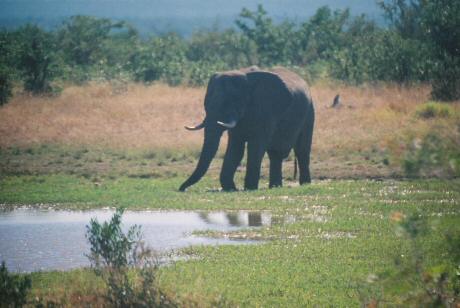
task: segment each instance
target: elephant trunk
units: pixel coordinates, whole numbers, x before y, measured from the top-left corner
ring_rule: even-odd
[[[190,186],[191,186],[200,180],[204,176],[208,169],[210,164],[216,153],[218,149],[220,141],[221,136],[224,130],[219,127],[207,125],[204,132],[204,140],[203,144],[202,149],[198,163],[194,171],[190,177],[180,186],[179,190],[184,191]]]

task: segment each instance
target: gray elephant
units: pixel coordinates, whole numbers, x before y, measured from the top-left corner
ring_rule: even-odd
[[[270,71],[261,70],[256,67],[214,74],[210,79],[205,97],[204,104],[206,115],[202,123],[193,127],[185,127],[190,130],[204,129],[204,141],[198,163],[193,173],[180,187],[180,191],[184,191],[190,186],[199,181],[206,172],[218,149],[221,137],[224,131],[228,130],[228,144],[220,176],[220,182],[223,190],[228,191],[236,190],[234,179],[234,174],[242,159],[247,144],[247,162],[244,186],[246,190],[258,189],[261,165],[264,154],[268,153],[270,164],[269,187],[282,186],[282,161],[289,155],[290,151],[294,149],[299,169],[299,183],[303,184],[311,181],[309,168],[313,129],[314,125],[314,108],[307,84],[303,79],[294,73],[284,68],[276,68]]]

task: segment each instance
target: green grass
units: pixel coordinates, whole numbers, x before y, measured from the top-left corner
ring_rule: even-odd
[[[416,115],[421,118],[425,119],[436,118],[446,118],[451,117],[456,114],[455,113],[454,108],[444,103],[431,101],[419,106],[416,110]]]
[[[205,178],[185,193],[178,192],[178,187],[186,177],[175,177],[167,179],[145,179],[126,177],[96,181],[87,178],[67,175],[31,175],[27,176],[7,176],[0,179],[0,203],[21,205],[56,204],[65,208],[94,208],[108,206],[115,207],[122,206],[131,209],[155,208],[160,209],[271,209],[307,207],[314,204],[336,206],[339,210],[341,205],[355,206],[365,202],[367,207],[379,207],[392,210],[394,201],[408,203],[404,210],[417,209],[422,205],[430,207],[441,202],[453,203],[458,201],[460,184],[460,180],[414,180],[410,181],[336,180],[316,181],[312,184],[299,187],[287,187],[270,190],[263,188],[257,191],[230,193],[218,192],[219,185],[215,175]],[[265,188],[268,184],[262,181],[261,186]]]
[[[32,284],[33,288],[30,297],[30,302],[34,304],[43,303],[41,304],[53,303],[59,306],[69,306],[67,307],[82,306],[91,303],[95,305],[102,300],[102,295],[105,290],[102,280],[92,272],[86,269],[79,269],[67,272],[52,271],[46,272],[35,272],[31,274]]]
[[[414,288],[412,282],[388,283],[382,296],[383,278],[397,271],[394,258],[410,255],[411,245],[400,233],[397,223],[392,220],[394,213],[407,217],[416,214],[429,220],[430,232],[423,237],[421,249],[429,266],[441,263],[446,259],[443,234],[447,232],[460,232],[460,179],[446,180],[435,179],[393,180],[316,180],[310,185],[267,190],[267,167],[262,170],[261,189],[257,191],[228,193],[219,191],[218,173],[222,159],[218,157],[205,177],[185,193],[177,192],[178,187],[194,167],[197,151],[149,150],[120,150],[43,145],[34,147],[0,149],[0,208],[27,205],[72,209],[86,209],[122,206],[129,209],[208,210],[268,210],[282,222],[268,227],[224,233],[199,231],[200,235],[220,237],[264,239],[260,244],[252,245],[185,248],[182,253],[193,258],[160,268],[159,286],[183,306],[282,306],[286,307],[323,306],[358,306],[366,299],[378,298],[389,303],[403,305],[402,299]],[[90,270],[81,269],[68,272],[40,272],[32,274],[33,288],[30,298],[33,303],[53,302],[64,306],[87,305],[101,305],[104,286]],[[346,171],[345,157],[337,157],[337,165],[330,160],[317,162],[313,167],[313,173],[349,178],[365,177],[368,173],[357,174]],[[351,162],[350,169],[364,162],[369,173],[377,178],[382,174],[391,174],[391,169],[375,174],[370,165],[375,158],[369,152],[370,158]],[[238,171],[236,177],[237,186],[242,186],[244,171]],[[295,223],[284,223],[282,217],[295,216]],[[374,274],[382,284],[365,282]],[[285,178],[289,179],[291,160]],[[284,184],[293,185],[288,179]],[[380,163],[378,168],[387,168]]]
[[[101,179],[114,179],[120,177],[145,178],[158,178],[173,177],[184,172],[188,172],[192,168],[191,164],[199,154],[198,149],[184,149],[180,151],[169,149],[113,149],[94,146],[89,147],[82,145],[69,146],[52,144],[42,144],[33,146],[0,148],[0,176],[10,175],[49,175],[62,174],[80,176],[97,181]]]
[[[18,146],[0,148],[0,176],[47,175],[61,174],[87,178],[97,182],[101,180],[124,177],[148,179],[167,179],[191,174],[199,156],[200,148],[161,149],[157,148],[134,149],[124,148],[107,148],[95,146],[77,145],[42,144],[22,147]],[[325,153],[324,151],[313,152],[312,171],[316,179],[331,179],[396,178],[402,178],[401,169],[388,161],[388,153],[374,149],[355,152],[345,149],[340,149]],[[212,176],[217,176],[221,166],[225,147],[221,147],[208,172]],[[294,155],[292,153],[283,166],[285,179],[292,179],[294,163],[293,159]],[[268,177],[268,158],[266,157],[263,163],[262,177]],[[242,167],[244,173],[245,159],[242,160]]]
[[[442,254],[444,242],[442,235],[446,232],[460,232],[460,180],[418,180],[404,181],[338,180],[316,181],[310,185],[300,187],[230,193],[216,192],[218,182],[215,176],[208,177],[185,193],[176,192],[184,177],[149,179],[126,177],[102,180],[99,184],[83,176],[62,175],[7,176],[0,179],[0,204],[57,204],[62,208],[97,208],[107,206],[122,206],[132,209],[154,208],[159,209],[265,209],[281,215],[294,215],[302,218],[293,223],[283,223],[250,231],[237,231],[234,236],[271,239],[264,243],[253,245],[187,248],[183,253],[195,256],[190,260],[177,262],[161,269],[159,280],[160,286],[184,305],[196,303],[200,306],[226,305],[255,306],[359,306],[363,296],[376,296],[366,280],[372,273],[378,277],[395,270],[394,258],[410,254],[410,243],[398,234],[398,225],[391,218],[395,212],[407,216],[417,214],[428,219],[431,230],[423,239],[422,251],[429,263],[436,264],[446,257]],[[77,295],[93,302],[102,289],[87,270],[67,272],[33,273],[34,294],[70,305]],[[392,303],[400,303],[400,297],[408,292],[412,285],[403,283],[397,287],[388,287],[383,299]],[[319,211],[325,220],[311,219]],[[222,236],[216,232],[213,236]]]

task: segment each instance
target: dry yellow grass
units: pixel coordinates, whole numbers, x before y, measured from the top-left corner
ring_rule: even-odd
[[[203,104],[205,88],[170,87],[160,84],[149,86],[129,84],[125,91],[117,94],[118,89],[109,84],[91,84],[83,87],[73,86],[66,88],[60,96],[52,98],[18,95],[8,104],[0,107],[0,149],[10,147],[32,147],[36,145],[53,144],[75,147],[75,152],[81,146],[87,149],[100,148],[94,155],[99,155],[108,149],[118,149],[122,152],[133,149],[137,153],[150,153],[163,149],[193,153],[201,147],[203,132],[190,132],[183,129],[184,124],[196,124],[204,117]],[[354,87],[321,83],[311,88],[316,110],[316,119],[312,158],[312,171],[314,179],[331,178],[393,177],[402,175],[397,158],[398,153],[403,153],[409,130],[415,136],[421,136],[434,126],[443,125],[445,132],[455,130],[460,112],[460,102],[449,104],[458,115],[448,118],[420,119],[415,115],[417,107],[429,99],[429,86],[405,87],[386,85]],[[121,174],[144,173],[151,169],[161,173],[161,167],[169,171],[179,169],[183,172],[194,167],[194,163],[188,159],[175,167],[169,164],[160,167],[156,161],[150,159],[148,167],[140,161],[129,162],[119,159],[117,167],[108,160],[89,158],[82,161],[77,158],[70,162],[66,170],[76,168],[82,172],[112,172],[115,167]],[[63,159],[41,154],[33,157],[16,155],[13,150],[0,169],[9,172],[56,172],[64,170]],[[338,92],[341,96],[341,107],[331,108],[332,100]],[[221,161],[215,160],[209,172],[219,173]],[[286,163],[284,168],[287,176],[292,174],[293,163]],[[267,160],[264,161],[262,175],[267,175]],[[222,151],[226,143],[223,139],[220,146]]]
[[[10,103],[0,108],[0,147],[17,146],[28,146],[36,144],[49,143],[72,145],[94,145],[117,148],[181,148],[200,147],[203,134],[184,131],[183,124],[195,124],[203,118],[204,114],[203,106],[204,88],[170,87],[158,84],[150,86],[130,84],[125,92],[115,95],[111,84],[92,84],[81,87],[74,86],[66,88],[60,96],[54,98],[34,97],[23,95],[16,96]],[[414,119],[413,112],[417,105],[428,100],[430,87],[424,86],[406,88],[390,85],[355,87],[319,84],[311,88],[316,110],[316,123],[314,139],[314,150],[319,156],[344,149],[358,151],[373,147],[380,147],[385,140],[410,126],[419,125]],[[341,108],[329,108],[336,93],[341,95],[342,104]]]
[[[0,109],[0,146],[25,145],[40,143],[86,144],[118,147],[171,147],[179,145],[192,145],[198,142],[198,136],[186,133],[183,128],[183,124],[200,119],[203,114],[201,103],[203,96],[203,89],[181,88],[172,88],[162,85],[146,86],[135,84],[130,85],[127,91],[121,94],[113,94],[113,88],[108,84],[94,84],[82,87],[73,86],[66,88],[60,96],[55,98],[41,98],[25,96],[17,96],[7,105]]]
[[[350,87],[344,86],[317,86],[312,89],[313,98],[316,105],[317,121],[315,136],[315,142],[317,150],[338,150],[342,148],[358,151],[365,150],[369,147],[383,147],[386,140],[414,124],[413,120],[413,112],[418,104],[426,102],[429,98],[430,89],[426,86],[405,88],[393,85],[381,85],[377,86]],[[342,104],[340,108],[330,108],[335,93],[340,93]]]

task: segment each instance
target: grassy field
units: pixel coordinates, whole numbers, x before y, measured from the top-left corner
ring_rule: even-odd
[[[169,177],[187,173],[193,166],[199,153],[203,137],[201,133],[188,132],[183,128],[184,124],[197,124],[204,116],[202,103],[204,94],[204,88],[173,88],[162,85],[145,86],[132,83],[122,87],[109,84],[95,84],[82,87],[67,87],[59,97],[32,97],[25,95],[16,95],[10,103],[0,108],[0,175],[49,174],[63,173],[86,177],[105,177],[112,178],[122,176],[146,178]],[[388,85],[353,87],[330,84],[318,84],[311,88],[316,110],[316,120],[312,154],[312,172],[315,179],[399,178],[403,175],[400,165],[401,151],[410,138],[415,139],[436,127],[441,127],[457,140],[460,104],[456,103],[450,104],[453,116],[426,119],[417,117],[417,107],[429,100],[429,87],[423,86],[407,88]],[[343,103],[340,108],[330,108],[333,98],[339,92]],[[286,175],[292,175],[292,163],[286,163]],[[222,157],[226,141],[223,137],[218,158]],[[210,171],[220,167],[221,162],[217,159]]]
[[[210,179],[202,187],[186,194],[173,191],[179,182],[175,179],[121,179],[109,181],[102,186],[96,186],[89,180],[65,176],[34,176],[11,178],[3,182],[2,194],[22,203],[53,204],[60,206],[96,207],[111,205],[121,205],[134,208],[191,209],[258,209],[271,210],[273,215],[294,217],[294,223],[282,223],[255,230],[244,230],[227,234],[212,233],[207,235],[246,239],[264,239],[269,241],[256,245],[209,247],[197,247],[185,250],[183,254],[195,256],[191,261],[180,261],[161,269],[159,279],[161,287],[183,305],[213,306],[220,301],[222,305],[259,306],[358,306],[362,300],[375,298],[383,302],[403,305],[405,296],[411,291],[424,292],[421,286],[412,284],[413,274],[405,274],[398,287],[391,285],[383,291],[366,280],[374,275],[382,279],[399,269],[394,262],[400,257],[405,262],[411,262],[411,242],[398,232],[399,225],[395,218],[416,215],[425,219],[431,231],[421,238],[425,265],[427,269],[443,261],[446,242],[443,237],[446,232],[460,232],[460,180],[395,181],[351,180],[317,181],[308,186],[235,193],[210,193],[206,186],[212,184]],[[90,272],[78,270],[67,273],[55,272],[33,274],[33,296],[46,301],[50,300],[71,306],[94,302],[103,292],[104,288]]]
[[[449,260],[447,234],[460,234],[460,179],[450,176],[446,179],[434,177],[445,174],[435,168],[423,178],[406,179],[401,163],[409,145],[430,131],[442,129],[453,141],[454,148],[458,144],[460,103],[450,104],[447,116],[420,116],[421,106],[428,101],[429,88],[424,86],[407,88],[388,85],[353,87],[319,83],[312,88],[317,114],[312,157],[313,184],[300,187],[292,180],[292,159],[285,163],[285,188],[267,190],[267,164],[263,166],[261,187],[259,191],[228,193],[219,192],[218,174],[222,160],[223,146],[204,179],[184,194],[177,191],[180,184],[194,167],[200,150],[203,134],[184,131],[183,125],[197,123],[203,117],[202,104],[204,88],[172,88],[162,85],[145,86],[130,84],[123,87],[107,84],[94,84],[82,87],[69,87],[57,98],[41,98],[16,95],[8,105],[0,107],[0,207],[4,209],[20,205],[81,209],[122,206],[129,209],[270,210],[273,215],[294,217],[293,223],[281,223],[255,230],[243,230],[227,234],[205,233],[210,236],[264,239],[260,244],[252,245],[189,248],[181,252],[194,258],[160,268],[159,279],[160,288],[183,306],[285,306],[316,306],[407,305],[410,298],[426,292],[415,271],[402,271],[413,263],[415,254],[420,255],[425,273]],[[33,286],[30,301],[52,301],[67,306],[103,305],[104,284],[87,269],[68,272],[32,273]],[[422,220],[428,231],[411,240],[400,226],[412,217]],[[342,96],[342,107],[329,108],[336,93]],[[244,161],[237,173],[237,185],[241,186],[245,168]]]

